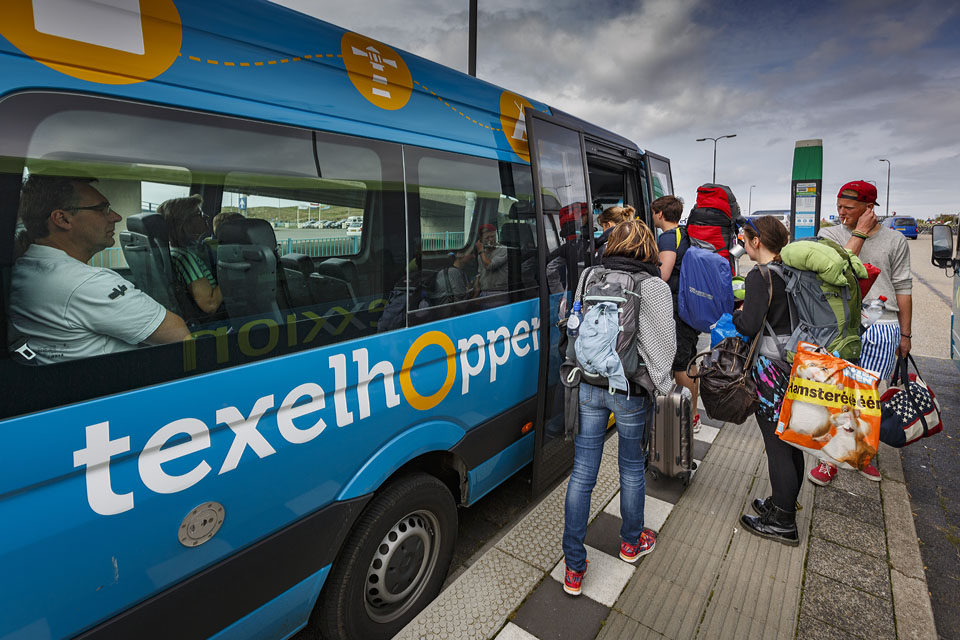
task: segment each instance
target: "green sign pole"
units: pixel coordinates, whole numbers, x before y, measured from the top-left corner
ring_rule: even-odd
[[[796,141],[795,146],[791,187],[791,240],[816,236],[819,230],[820,221],[823,154],[821,139]]]

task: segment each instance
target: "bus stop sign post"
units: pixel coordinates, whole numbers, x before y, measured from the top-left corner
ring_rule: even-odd
[[[791,187],[791,240],[816,236],[819,231],[821,204],[823,151],[822,150],[822,139],[796,141],[795,146]]]

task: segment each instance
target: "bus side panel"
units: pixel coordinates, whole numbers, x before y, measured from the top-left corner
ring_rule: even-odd
[[[532,461],[534,450],[534,435],[532,431],[500,453],[468,472],[468,482],[469,492],[467,506],[473,504]]]
[[[6,462],[0,470],[0,522],[21,524],[0,530],[0,567],[7,578],[0,583],[0,596],[7,614],[0,619],[0,637],[42,623],[57,637],[73,635],[115,615],[332,503],[369,460],[404,428],[422,421],[425,415],[468,431],[536,394],[538,337],[537,301],[528,300],[430,324],[302,352],[1,422]],[[222,528],[206,543],[188,548],[177,539],[187,516],[200,505],[216,501],[225,509]],[[360,371],[393,371],[359,383]],[[257,607],[293,585],[293,581],[261,601]],[[376,475],[386,477],[396,469],[384,467]],[[51,609],[48,602],[71,603]]]
[[[210,638],[210,640],[240,640],[248,638],[255,638],[267,640],[288,638],[306,625],[312,610],[330,570],[331,564],[322,569],[276,598]]]
[[[394,470],[398,469],[411,460],[425,453],[436,451],[447,451],[463,438],[465,432],[462,427],[448,422],[432,420],[407,429],[372,455],[356,476],[348,482],[337,499],[344,500],[355,498],[374,491],[384,483]]]

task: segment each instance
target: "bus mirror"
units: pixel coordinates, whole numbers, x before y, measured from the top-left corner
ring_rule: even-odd
[[[946,269],[954,266],[953,253],[954,253],[953,240],[953,233],[949,226],[940,224],[932,227],[932,252],[931,259],[933,264],[938,267]]]

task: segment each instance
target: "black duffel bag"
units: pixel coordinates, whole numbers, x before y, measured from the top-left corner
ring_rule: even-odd
[[[751,375],[756,339],[750,347],[739,337],[730,337],[724,339],[710,350],[697,354],[688,365],[687,375],[699,380],[699,392],[707,413],[712,419],[739,424],[744,422],[758,409],[760,402],[755,383]],[[693,374],[689,369],[702,357],[697,373]]]

